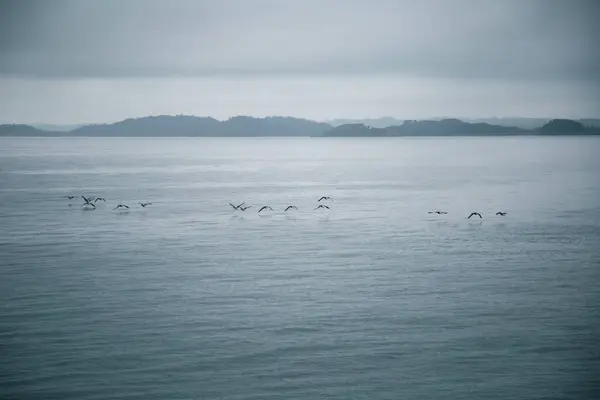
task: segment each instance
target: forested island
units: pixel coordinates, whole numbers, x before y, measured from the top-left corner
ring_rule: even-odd
[[[324,133],[323,136],[333,137],[346,136],[362,137],[401,136],[485,136],[528,135],[595,135],[600,134],[600,127],[586,126],[576,120],[560,119],[552,119],[538,128],[528,129],[517,127],[498,125],[480,122],[470,123],[455,119],[444,119],[442,120],[426,120],[422,121],[408,120],[401,125],[391,126],[384,128],[374,128],[361,123],[340,125]]]
[[[52,130],[21,124],[8,124],[0,125],[0,136],[35,137],[266,137],[297,137],[301,136],[320,137],[383,137],[406,136],[484,136],[529,135],[600,135],[600,127],[585,124],[579,121],[566,119],[553,119],[536,128],[529,128],[492,124],[485,122],[467,122],[453,118],[437,120],[405,120],[402,124],[385,127],[372,127],[364,123],[353,123],[334,126],[326,123],[291,117],[276,117],[257,118],[246,116],[239,116],[223,121],[208,117],[187,116],[183,115],[171,116],[164,115],[129,119],[109,124],[94,124],[79,126],[72,129]]]

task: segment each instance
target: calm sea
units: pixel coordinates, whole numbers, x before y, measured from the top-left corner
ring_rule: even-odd
[[[600,138],[590,137],[526,138],[254,138],[250,139],[0,138],[0,398],[5,399],[475,399],[597,399],[600,387]],[[81,199],[69,201],[67,194],[106,197],[93,212],[81,209]],[[320,196],[331,196],[328,209],[315,210]],[[228,202],[252,205],[246,212],[232,210]],[[119,202],[131,206],[126,212],[112,210]],[[466,218],[473,210],[482,213],[483,219]],[[256,214],[261,205],[269,205],[275,210]],[[284,207],[294,204],[300,210],[284,213]],[[448,215],[427,214],[433,210],[447,211]],[[145,209],[136,203],[152,201]]]

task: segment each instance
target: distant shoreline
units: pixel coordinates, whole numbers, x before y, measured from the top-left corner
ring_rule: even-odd
[[[161,139],[177,138],[220,139],[264,139],[273,138],[284,139],[289,138],[326,139],[347,138],[370,139],[399,138],[446,138],[459,137],[466,138],[471,137],[476,138],[497,138],[501,137],[505,138],[516,137],[591,137],[600,136],[600,133],[571,133],[551,134],[525,133],[523,134],[475,134],[458,134],[446,135],[440,134],[416,135],[394,135],[388,136],[378,135],[370,136],[364,135],[350,136],[300,135],[291,136],[279,135],[262,136],[258,135],[254,136],[227,136],[205,135],[198,136],[166,135],[145,136],[143,135],[136,136],[120,135],[109,136],[93,135],[82,136],[70,135],[17,135],[1,134],[0,138],[23,138],[74,139],[99,138],[105,138],[109,139],[114,138],[131,138],[150,139],[154,138]]]
[[[553,119],[536,128],[529,128],[492,124],[485,122],[467,122],[452,118],[437,120],[405,120],[401,124],[384,127],[374,127],[361,123],[351,123],[334,126],[326,123],[291,117],[276,117],[256,118],[244,116],[234,117],[222,122],[210,117],[181,116],[161,116],[130,119],[110,124],[99,124],[78,126],[70,130],[46,130],[23,124],[8,124],[0,125],[0,137],[239,137],[399,137],[444,137],[461,136],[465,137],[530,136],[579,136],[600,135],[600,125],[586,125],[579,121],[567,119]]]

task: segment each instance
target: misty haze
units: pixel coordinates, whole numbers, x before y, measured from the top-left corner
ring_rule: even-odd
[[[166,0],[0,0],[0,399],[438,399],[596,399],[600,393],[600,288],[600,58],[599,35],[600,3],[595,1],[439,0],[412,1]]]

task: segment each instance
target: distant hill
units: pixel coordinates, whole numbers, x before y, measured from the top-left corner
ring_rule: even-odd
[[[207,117],[183,116],[150,116],[141,118],[133,118],[110,124],[106,124],[88,125],[77,128],[70,132],[72,136],[76,136],[131,137],[185,136],[204,136],[210,133],[215,133],[219,132],[219,121],[215,119]]]
[[[378,128],[369,126],[362,123],[352,123],[338,126],[324,133],[322,136],[327,137],[363,137],[390,136],[387,132],[387,128]]]
[[[487,118],[461,118],[462,121],[472,123],[486,123],[492,125],[511,127],[515,127],[525,129],[535,129],[550,121],[552,118],[537,118],[515,117],[491,117]],[[348,124],[363,124],[370,127],[379,128],[402,125],[404,120],[391,117],[382,117],[380,118],[352,119],[336,119],[327,121],[323,121],[335,127]],[[586,126],[591,126],[600,127],[600,119],[580,119],[576,120]],[[448,117],[435,117],[426,119],[432,121],[439,121],[449,119],[453,119]]]
[[[85,125],[66,132],[40,130],[26,125],[0,125],[0,136],[65,136],[88,137],[92,136],[109,137],[182,137],[210,136],[223,137],[272,136],[310,136],[319,135],[332,128],[330,125],[308,120],[289,117],[278,117],[256,118],[244,116],[233,117],[225,121],[219,121],[214,118],[178,115],[179,116],[153,116],[126,120],[109,124]]]
[[[487,123],[493,125],[513,127],[528,129],[532,129],[537,128],[550,120],[550,118],[531,118],[509,117],[505,118],[501,117],[492,117],[488,118],[475,118],[477,119],[464,118],[460,119],[465,122],[476,123]],[[404,120],[391,117],[383,117],[379,118],[353,119],[337,119],[328,121],[324,121],[333,126],[337,126],[349,124],[364,124],[364,125],[376,128],[386,128],[386,127],[402,125]],[[434,117],[426,119],[432,121],[439,121],[454,118],[444,117]]]
[[[403,125],[392,126],[385,128],[375,128],[367,126],[364,124],[349,124],[336,127],[331,130],[324,133],[323,136],[432,136],[451,136],[514,135],[527,133],[528,131],[522,128],[501,126],[484,123],[469,123],[456,119],[444,119],[440,121],[429,120],[423,121],[410,120],[404,121]]]
[[[323,122],[327,123],[335,127],[343,125],[356,124],[363,124],[375,128],[385,128],[391,126],[399,125],[403,123],[403,120],[398,119],[391,117],[382,117],[378,118],[352,119],[341,119],[327,120]]]
[[[69,125],[47,124],[31,124],[33,127],[41,130],[48,131],[59,131],[66,132],[71,131],[77,128],[86,125],[84,124]]]
[[[319,135],[332,128],[330,125],[309,120],[290,117],[278,117],[256,118],[245,116],[237,116],[221,123],[223,131],[221,136],[310,136]]]
[[[494,125],[511,127],[515,127],[525,129],[534,129],[539,127],[544,124],[550,120],[550,118],[535,118],[513,117],[489,117],[491,118],[464,119],[465,122],[476,123],[480,122],[489,124]]]
[[[407,120],[391,126],[383,127],[375,127],[362,123],[345,124],[334,127],[329,124],[291,117],[276,117],[257,118],[246,116],[237,116],[222,122],[210,117],[187,116],[183,115],[171,116],[164,115],[131,119],[109,124],[98,124],[81,126],[70,131],[44,130],[32,126],[14,124],[0,125],[0,136],[37,136],[46,137],[59,136],[82,137],[237,137],[280,136],[310,136],[315,137],[330,136],[463,136],[516,135],[522,134],[537,135],[600,134],[600,129],[574,120],[555,119],[538,126],[533,129],[492,124],[485,122],[467,122],[453,118],[438,120]]]
[[[578,122],[582,123],[584,126],[589,127],[600,127],[600,119],[595,119],[589,118],[587,119],[579,119]]]
[[[536,130],[541,134],[548,135],[583,134],[595,135],[600,134],[600,127],[590,126],[586,126],[580,122],[572,120],[566,119],[553,119]]]
[[[20,136],[24,137],[41,136],[57,136],[58,132],[41,130],[29,125],[19,124],[5,124],[0,126],[0,136]]]
[[[451,136],[474,135],[522,134],[527,130],[516,127],[509,127],[498,125],[494,125],[482,122],[474,123],[470,123],[455,119],[444,119],[440,121],[405,121],[403,125],[386,128],[394,134],[399,136],[406,135],[414,136],[418,135],[437,136]]]
[[[514,126],[527,129],[534,129],[538,128],[552,120],[552,118],[532,118],[508,117],[506,118],[496,118],[474,119],[465,119],[466,122],[486,122],[492,124],[508,126]],[[588,119],[578,119],[572,120],[578,122],[587,127],[600,127],[600,119],[586,118]]]

